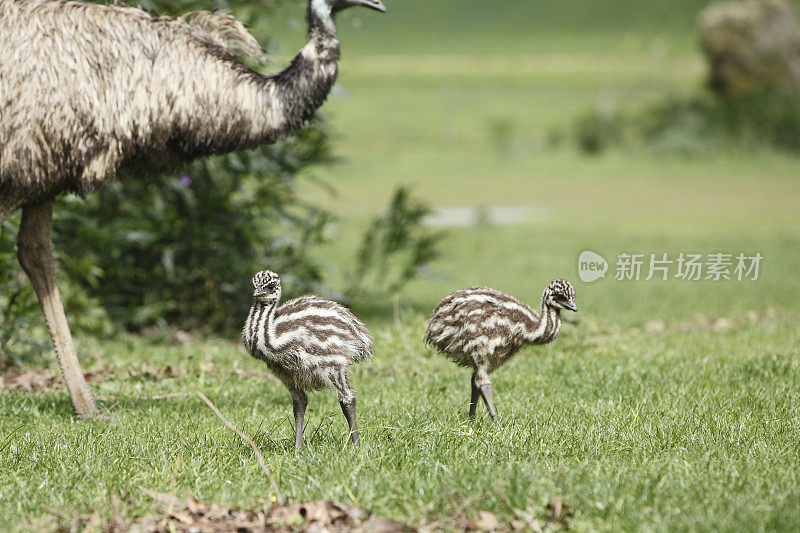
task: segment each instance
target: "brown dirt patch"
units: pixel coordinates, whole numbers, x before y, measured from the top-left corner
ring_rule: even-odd
[[[282,533],[287,532],[366,532],[388,533],[417,531],[416,529],[402,523],[388,519],[374,516],[370,512],[357,507],[346,506],[333,501],[320,501],[301,503],[274,503],[264,509],[242,510],[198,502],[190,493],[183,500],[171,495],[145,490],[148,495],[162,505],[163,509],[160,514],[131,520],[124,518],[119,511],[119,502],[114,502],[114,517],[106,521],[102,520],[99,511],[90,515],[68,516],[54,509],[44,509],[58,522],[57,529],[69,524],[71,529],[100,530],[108,533],[129,532],[153,533],[170,532],[186,532],[199,533],[229,531]]]
[[[30,369],[11,367],[7,367],[0,375],[0,393],[12,390],[23,390],[29,392],[50,390],[65,387],[64,379],[53,367]],[[107,365],[101,365],[84,372],[85,379],[89,382],[105,380],[113,378],[157,380],[183,377],[190,373],[189,369],[172,365],[164,367],[158,367],[147,363],[135,369],[119,370]],[[220,368],[211,363],[204,362],[200,364],[199,373],[213,377],[220,377],[237,376],[264,379],[276,379],[273,375],[266,371],[259,372],[247,371],[235,364],[231,367]]]

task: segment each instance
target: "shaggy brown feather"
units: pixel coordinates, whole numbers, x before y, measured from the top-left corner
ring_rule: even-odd
[[[271,142],[301,126],[324,101],[336,78],[340,44],[331,25],[310,16],[309,43],[283,72],[265,77],[244,65],[234,54],[256,55],[261,49],[240,23],[227,14],[194,13],[181,20],[157,16],[135,8],[60,0],[0,0],[0,214],[6,214],[24,203],[48,199],[64,191],[87,193],[118,174],[135,175],[158,173],[199,156],[252,147]]]

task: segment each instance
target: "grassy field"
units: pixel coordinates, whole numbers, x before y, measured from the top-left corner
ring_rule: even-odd
[[[442,257],[400,294],[396,314],[388,302],[360,310],[377,342],[374,362],[354,370],[363,447],[358,453],[348,446],[344,419],[331,392],[311,397],[301,458],[292,455],[291,403],[285,390],[235,342],[77,338],[85,368],[101,370],[91,386],[114,423],[73,420],[64,389],[0,393],[0,530],[69,526],[79,514],[111,518],[118,498],[122,516],[134,518],[162,510],[143,489],[183,495],[190,490],[198,500],[250,509],[271,502],[272,490],[251,452],[191,392],[205,392],[229,419],[256,442],[284,495],[296,500],[333,499],[410,523],[438,518],[454,529],[483,510],[494,513],[506,528],[519,519],[530,529],[547,526],[583,530],[798,531],[800,524],[800,187],[797,156],[763,150],[681,158],[650,151],[612,151],[595,158],[580,154],[567,142],[552,144],[554,132],[565,131],[578,114],[597,106],[635,107],[662,96],[701,90],[704,72],[691,25],[700,2],[655,2],[646,10],[637,2],[534,2],[506,0],[491,10],[478,0],[390,1],[387,16],[348,14],[343,25],[344,56],[339,86],[326,106],[341,164],[313,172],[336,187],[338,197],[309,186],[305,197],[333,210],[341,219],[335,241],[316,253],[335,280],[349,268],[365,222],[385,205],[397,184],[408,184],[434,207],[527,206],[535,213],[531,221],[509,226],[479,225],[445,228]],[[575,282],[579,312],[553,345],[527,349],[492,377],[502,430],[495,430],[482,407],[476,424],[467,423],[469,375],[421,345],[427,313],[448,291],[474,284],[489,284],[535,304],[549,279],[563,276]],[[613,260],[620,253],[761,253],[764,258],[758,281],[615,281]],[[587,285],[577,279],[577,256],[589,248],[612,263],[605,279]],[[300,41],[290,22],[278,32],[286,56]],[[551,522],[555,500],[566,506],[558,521]],[[64,517],[53,520],[44,506],[60,510]],[[41,365],[55,365],[53,354],[46,353]]]
[[[248,362],[239,348],[222,342],[171,348],[142,343],[82,343],[83,351],[114,367],[93,386],[117,424],[73,421],[64,391],[31,394],[13,393],[0,396],[5,421],[0,492],[4,527],[27,527],[29,517],[42,516],[44,504],[65,512],[111,514],[114,495],[124,502],[123,515],[131,517],[156,513],[159,507],[141,488],[182,494],[189,489],[199,500],[246,507],[269,501],[272,490],[249,450],[194,397],[148,400],[152,396],[202,389],[236,425],[256,441],[284,494],[299,500],[332,498],[406,521],[488,510],[507,521],[526,512],[545,523],[546,506],[554,496],[563,496],[571,509],[570,526],[579,529],[795,530],[800,526],[798,480],[798,323],[781,316],[738,321],[732,329],[716,333],[699,320],[659,335],[606,323],[566,327],[560,342],[536,355],[527,350],[494,378],[497,406],[506,427],[497,432],[483,412],[475,425],[466,424],[468,375],[419,347],[422,316],[403,313],[400,328],[373,323],[378,354],[374,363],[355,372],[363,446],[358,454],[348,447],[344,421],[331,394],[312,397],[302,458],[293,459],[289,400],[279,384],[264,379],[257,364]],[[179,376],[156,378],[136,376],[144,360],[155,367],[179,366]],[[588,302],[580,304],[590,314],[599,310]]]

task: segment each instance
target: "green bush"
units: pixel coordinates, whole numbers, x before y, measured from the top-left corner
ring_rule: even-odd
[[[29,361],[49,347],[50,343],[40,307],[32,287],[17,261],[15,241],[20,220],[20,210],[10,215],[0,228],[0,368],[10,363],[18,364]],[[112,335],[113,328],[104,309],[93,295],[83,289],[76,283],[59,272],[59,286],[71,326],[74,330],[97,335]],[[88,270],[97,270],[93,265],[87,265]],[[62,255],[56,250],[56,257],[60,259]]]
[[[32,289],[18,266],[15,250],[15,240],[19,223],[19,213],[14,213],[0,227],[0,370],[10,361],[16,362],[40,350],[40,345],[33,339],[41,337],[41,328],[43,320],[39,319],[38,303]],[[40,335],[31,335],[32,330],[38,326]]]
[[[375,217],[365,232],[357,256],[357,265],[350,276],[348,286],[345,292],[346,296],[363,304],[369,300],[373,301],[384,300],[400,291],[400,289],[417,276],[428,263],[440,255],[436,244],[441,238],[441,234],[425,229],[422,224],[423,218],[431,212],[425,203],[413,198],[408,188],[400,187],[395,192],[386,212]]]
[[[250,278],[255,271],[268,267],[285,273],[289,285],[299,291],[320,290],[323,279],[319,268],[309,257],[309,249],[323,241],[331,214],[300,201],[296,194],[297,174],[309,166],[330,161],[326,130],[318,127],[306,129],[288,140],[256,150],[196,161],[179,173],[157,180],[114,182],[83,200],[72,196],[60,197],[55,208],[53,241],[60,268],[60,284],[71,325],[79,331],[106,335],[113,332],[108,318],[130,330],[156,325],[223,333],[236,331],[250,301]],[[31,328],[42,323],[33,291],[17,263],[14,243],[19,221],[18,212],[4,223],[0,239],[0,350],[6,352],[14,345],[23,348],[40,345],[21,343],[18,335],[24,331],[26,340],[31,338]]]
[[[719,99],[710,94],[703,94],[690,97],[669,97],[635,111],[630,110],[611,116],[602,116],[595,111],[588,112],[577,120],[573,129],[573,137],[577,146],[586,153],[598,153],[609,147],[627,145],[644,146],[658,153],[693,156],[734,147],[752,148],[761,146],[796,152],[800,152],[800,99],[795,93],[775,88],[727,100]]]
[[[255,150],[199,160],[166,179],[116,182],[82,202],[72,197],[60,201],[56,213],[55,247],[60,251],[63,269],[70,278],[97,297],[114,321],[136,331],[149,324],[224,333],[237,330],[250,302],[252,273],[267,267],[295,278],[289,286],[302,290],[316,289],[322,278],[319,267],[307,258],[309,249],[323,240],[330,214],[301,202],[296,195],[297,174],[308,166],[330,160],[325,130],[308,128],[285,141]]]
[[[574,132],[575,140],[578,146],[582,151],[592,154],[598,153],[606,149],[611,145],[619,143],[621,139],[621,124],[619,118],[615,114],[594,111],[581,116],[575,121]]]
[[[735,134],[746,138],[752,136],[761,139],[778,148],[796,152],[800,152],[800,95],[787,90],[775,88],[742,97],[729,102],[722,103],[724,116],[728,121],[728,129]]]

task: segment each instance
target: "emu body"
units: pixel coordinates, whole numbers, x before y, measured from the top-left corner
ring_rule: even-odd
[[[247,319],[242,336],[246,348],[252,356],[265,362],[274,375],[283,382],[292,396],[295,421],[295,454],[301,449],[303,421],[307,402],[307,392],[327,388],[336,392],[350,429],[353,444],[358,446],[360,442],[356,420],[356,393],[349,383],[348,369],[351,364],[369,359],[373,353],[372,339],[365,325],[346,308],[337,303],[315,296],[303,296],[289,301],[279,306],[281,288],[279,275],[269,271],[261,271],[253,279],[255,300]]]
[[[562,309],[577,311],[574,301],[575,292],[572,286],[564,280],[558,279],[551,282],[543,293],[539,313],[513,297],[501,291],[487,287],[475,287],[459,290],[443,298],[432,312],[424,340],[460,366],[473,368],[471,385],[470,418],[474,418],[476,412],[478,397],[482,397],[495,424],[499,427],[493,400],[493,392],[489,374],[510,360],[515,353],[526,344],[544,344],[553,341],[560,332]]]
[[[58,0],[0,0],[0,224],[13,210],[22,207],[23,215],[18,240],[20,260],[38,295],[77,415],[96,414],[97,408],[80,371],[55,280],[55,265],[50,248],[52,201],[63,192],[86,194],[116,176],[156,174],[197,157],[270,143],[301,126],[324,101],[337,76],[339,45],[333,18],[337,11],[356,4],[384,11],[380,0],[310,0],[308,7],[309,42],[285,70],[272,76],[261,75],[238,60],[237,54],[253,54],[261,48],[233,17],[204,12],[179,20],[161,17],[130,7]]]

